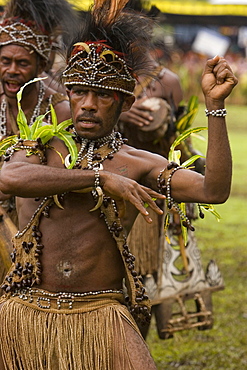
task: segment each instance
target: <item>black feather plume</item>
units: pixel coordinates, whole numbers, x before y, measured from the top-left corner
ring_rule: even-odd
[[[125,60],[132,73],[137,75],[145,73],[149,67],[148,49],[151,45],[152,33],[152,20],[142,14],[127,9],[123,10],[118,8],[110,18],[108,14],[110,6],[114,3],[118,3],[118,0],[105,0],[100,2],[100,6],[94,8],[85,15],[81,29],[70,42],[70,46],[67,53],[67,59],[70,57],[74,44],[78,42],[101,41],[108,45],[115,51],[122,53]]]

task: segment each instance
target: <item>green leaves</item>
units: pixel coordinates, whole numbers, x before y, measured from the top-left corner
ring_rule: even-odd
[[[221,218],[220,214],[216,211],[213,205],[209,204],[204,204],[200,203],[199,206],[202,211],[206,211],[212,213],[210,214],[214,215],[218,222],[219,222]]]
[[[168,155],[168,159],[169,161],[173,161],[179,164],[180,164],[180,161],[178,161],[178,157],[179,159],[180,157],[177,152],[176,154],[175,148],[180,144],[193,133],[197,133],[203,130],[207,130],[207,127],[197,127],[193,128],[190,128],[186,130],[177,137],[174,141],[170,148],[169,154]]]
[[[176,130],[181,133],[190,128],[193,121],[198,111],[199,104],[198,103],[198,97],[193,95],[192,95],[187,105],[187,112],[182,117],[177,120],[176,125]]]
[[[50,108],[51,120],[52,124],[47,124],[44,120],[46,115],[39,115],[35,120],[31,127],[29,126],[25,115],[21,107],[21,101],[24,88],[28,85],[37,82],[45,78],[36,78],[23,85],[17,94],[17,103],[18,107],[17,124],[19,128],[20,132],[20,138],[24,140],[35,140],[40,139],[44,145],[50,141],[53,137],[57,137],[63,141],[67,147],[69,151],[71,158],[71,162],[69,168],[73,168],[76,161],[78,152],[77,147],[72,137],[72,134],[65,129],[72,124],[72,120],[67,120],[62,122],[58,125],[56,113],[54,108],[51,104]],[[0,146],[0,153],[4,154],[5,150],[10,146],[17,142],[17,135],[11,138],[13,139],[8,138],[3,140]]]
[[[191,128],[192,123],[198,110],[198,99],[196,96],[192,96],[189,101],[187,108],[187,113],[179,119],[176,123],[176,129],[179,134],[174,141],[171,146],[169,151],[168,158],[169,162],[174,162],[180,165],[181,151],[176,149],[179,145],[185,141],[190,135],[195,135],[199,132],[203,130],[207,130],[207,127],[199,127]],[[209,204],[198,204],[199,209],[201,214],[205,211],[209,212],[215,216],[219,222],[220,216],[215,209],[213,205]],[[184,162],[181,166],[185,168],[189,168],[196,160],[204,156],[198,154],[192,156]],[[181,228],[183,240],[185,245],[186,245],[188,239],[187,232],[187,227],[183,226],[183,221],[180,217]],[[182,202],[182,203],[176,205],[180,208],[184,215],[186,215],[186,204]],[[169,228],[168,227],[169,219],[167,216],[165,219],[165,229]],[[199,135],[196,136],[200,137]]]
[[[13,135],[11,136],[10,136],[6,138],[1,141],[0,142],[0,155],[1,157],[4,153],[5,155],[6,150],[13,145],[17,143],[18,139],[18,136],[17,135]]]

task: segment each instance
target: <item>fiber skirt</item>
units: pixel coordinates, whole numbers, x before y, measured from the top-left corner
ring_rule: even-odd
[[[123,295],[119,293],[102,293],[64,299],[51,295],[47,292],[35,290],[28,299],[19,295],[0,299],[0,339],[2,356],[6,369],[11,370],[113,370],[120,369],[129,370],[133,369],[127,346],[126,324],[139,335],[139,331],[127,308],[123,303]]]

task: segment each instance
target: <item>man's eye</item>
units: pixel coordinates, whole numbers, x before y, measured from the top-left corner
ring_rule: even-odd
[[[110,95],[107,93],[103,92],[99,92],[98,95],[99,96],[105,98],[109,97]]]
[[[78,95],[84,95],[85,93],[85,91],[83,90],[74,90],[73,92]]]
[[[9,61],[5,59],[2,59],[0,62],[2,65],[8,65],[9,63]]]

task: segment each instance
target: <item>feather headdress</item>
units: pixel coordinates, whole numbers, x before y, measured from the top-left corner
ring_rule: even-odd
[[[135,76],[138,75],[149,68],[148,57],[147,51],[150,44],[152,27],[150,25],[150,19],[137,13],[123,8],[129,0],[95,0],[91,12],[85,15],[84,23],[79,33],[74,37],[68,50],[67,56],[68,66],[63,74],[64,82],[67,87],[75,84],[88,85],[106,88],[107,89],[118,90],[132,95],[135,84]]]
[[[1,46],[15,43],[23,46],[32,48],[45,59],[49,59],[49,55],[51,50],[52,42],[56,37],[58,33],[62,35],[64,41],[76,23],[76,13],[71,6],[66,0],[10,0],[5,7],[3,17],[0,26],[0,44]]]

